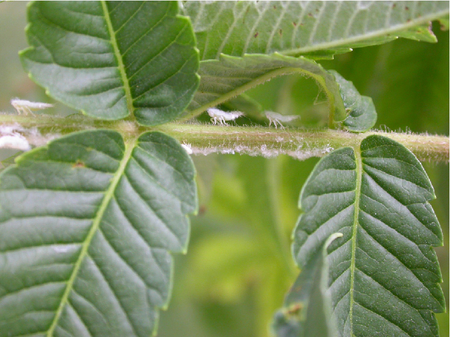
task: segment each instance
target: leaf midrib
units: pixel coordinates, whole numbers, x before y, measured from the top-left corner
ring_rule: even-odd
[[[350,44],[359,42],[368,41],[374,38],[381,37],[389,34],[393,34],[402,32],[410,28],[412,28],[436,19],[448,15],[449,11],[447,9],[442,11],[435,13],[430,14],[426,16],[420,17],[420,20],[414,19],[407,23],[403,23],[398,25],[400,28],[396,27],[392,27],[388,29],[381,29],[376,31],[372,33],[367,33],[351,38],[346,38],[342,39],[332,42],[328,42],[316,44],[309,47],[303,47],[282,51],[280,53],[288,56],[293,55],[304,54],[322,50],[326,50],[334,48],[344,48]]]
[[[354,283],[356,267],[356,239],[359,222],[358,223],[359,215],[359,206],[361,194],[362,174],[362,166],[361,151],[358,145],[354,150],[356,162],[356,176],[355,203],[355,207],[352,232],[351,251],[350,278],[350,306],[349,310],[350,330],[353,336],[353,315],[354,293]]]
[[[92,226],[84,242],[79,256],[75,264],[71,275],[68,281],[59,306],[47,334],[47,337],[52,337],[64,308],[68,301],[69,296],[73,288],[73,285],[80,269],[83,261],[87,254],[92,240],[100,226],[101,221],[110,202],[114,197],[114,193],[119,182],[123,175],[127,165],[132,156],[132,152],[135,146],[135,139],[133,139],[126,143],[125,144],[125,152],[118,169],[114,175],[110,185],[106,192],[95,218],[93,220]]]
[[[127,75],[125,71],[125,67],[123,61],[122,55],[119,49],[116,37],[116,33],[113,28],[111,20],[107,6],[105,1],[101,1],[101,3],[108,29],[108,30],[113,48],[118,64],[117,68],[119,70],[125,92],[125,96],[127,104],[128,114],[134,119],[134,113],[133,115],[134,110],[133,101],[130,87]]]

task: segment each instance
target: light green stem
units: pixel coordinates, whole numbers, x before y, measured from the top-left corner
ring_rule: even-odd
[[[161,131],[175,138],[181,142],[190,145],[194,154],[225,153],[235,153],[269,157],[275,157],[283,153],[302,160],[311,157],[320,157],[335,149],[348,146],[353,147],[358,145],[362,139],[372,134],[378,134],[392,139],[402,144],[412,151],[420,160],[424,161],[449,163],[449,138],[444,136],[404,133],[395,133],[376,131],[357,134],[344,131],[324,129],[318,130],[306,130],[290,128],[282,129],[277,129],[266,127],[215,126],[210,124],[186,124],[170,123],[155,127],[144,127],[128,121],[101,121],[86,117],[80,116],[66,118],[43,115],[33,116],[21,116],[9,114],[0,114],[0,138],[5,125],[15,125],[21,129],[16,131],[21,134],[33,145],[40,145],[53,135],[64,135],[76,131],[102,129],[110,129],[118,131],[126,138],[133,138],[146,131],[156,130]],[[39,134],[29,131],[34,129],[39,130]]]

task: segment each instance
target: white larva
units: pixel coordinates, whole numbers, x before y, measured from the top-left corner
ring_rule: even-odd
[[[273,122],[276,129],[277,127],[277,123],[282,129],[283,127],[282,122],[287,123],[299,118],[301,116],[295,115],[281,115],[281,114],[270,111],[266,111],[265,114],[266,116],[269,120],[269,126],[271,126]]]
[[[13,107],[17,110],[18,114],[24,113],[26,115],[30,113],[30,114],[35,115],[31,112],[33,111],[40,110],[53,107],[53,104],[44,103],[27,101],[28,100],[23,100],[16,98],[10,100],[10,102]]]
[[[233,121],[243,115],[243,114],[244,113],[235,111],[233,112],[225,112],[216,108],[211,108],[207,110],[208,113],[211,118],[211,122],[214,124],[229,125],[225,122],[227,121]]]
[[[16,135],[9,135],[0,137],[0,149],[5,148],[14,149],[23,151],[27,151],[31,149],[30,145],[26,139],[26,138],[19,134],[14,134]]]

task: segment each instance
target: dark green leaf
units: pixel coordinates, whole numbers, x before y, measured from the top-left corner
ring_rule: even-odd
[[[184,149],[173,139],[159,132],[146,133],[135,139],[124,141],[118,133],[113,131],[90,131],[72,134],[29,152],[18,158],[17,164],[5,170],[0,176],[0,336],[137,336],[148,337],[157,327],[158,308],[166,307],[170,296],[172,272],[172,258],[169,252],[185,252],[189,234],[189,221],[186,214],[194,212],[197,206],[193,164]]]
[[[361,96],[352,82],[346,80],[339,74],[335,71],[328,71],[333,74],[339,86],[340,92],[346,111],[348,115],[343,124],[349,131],[358,132],[363,132],[372,128],[376,124],[377,114],[372,99],[366,96]]]
[[[448,2],[432,1],[412,1],[408,2],[396,1],[371,2],[337,1],[267,1],[256,2],[252,1],[231,2],[225,1],[210,2],[188,1],[184,5],[184,13],[191,17],[202,60],[219,58],[221,54],[240,56],[250,53],[270,54],[276,52],[292,56],[307,55],[318,58],[330,57],[334,54],[351,51],[351,48],[360,47],[388,42],[399,36],[427,41],[436,41],[431,31],[424,31],[420,28],[431,20],[447,16],[449,8]]]
[[[337,320],[341,336],[366,336],[369,330],[371,335],[390,336],[438,336],[434,312],[441,312],[445,309],[442,291],[438,283],[442,281],[438,262],[432,247],[442,245],[442,233],[437,219],[428,201],[434,198],[433,188],[420,162],[403,146],[387,138],[376,136],[370,136],[363,140],[359,149],[342,148],[322,158],[310,176],[301,193],[300,205],[304,213],[299,219],[295,232],[294,254],[298,264],[302,267],[306,265],[332,233],[341,232],[344,236],[329,246],[330,275],[329,286],[332,299],[332,307]]]
[[[331,315],[331,299],[328,291],[328,273],[327,248],[331,242],[337,238],[343,235],[339,233],[334,233],[323,245],[323,246],[302,270],[286,297],[283,308],[276,313],[274,318],[273,327],[278,337],[307,337],[311,336],[330,337],[337,336],[335,323]]]
[[[97,118],[114,120],[123,118],[131,114],[140,123],[146,125],[161,124],[175,119],[189,103],[198,85],[198,52],[195,46],[195,38],[189,19],[178,15],[178,6],[176,2],[110,2],[100,1],[78,2],[46,2],[36,1],[29,6],[27,35],[30,47],[21,53],[22,61],[31,78],[44,87],[51,96],[86,114]]]

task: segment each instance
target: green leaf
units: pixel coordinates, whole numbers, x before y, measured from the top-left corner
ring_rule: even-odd
[[[366,96],[361,96],[352,82],[346,80],[339,74],[335,71],[330,70],[329,73],[333,74],[340,88],[340,94],[344,103],[344,105],[348,115],[343,124],[348,131],[359,132],[363,132],[369,130],[375,125],[377,118],[377,114],[372,99]]]
[[[432,247],[442,245],[442,233],[437,219],[428,201],[434,198],[434,191],[422,166],[415,156],[404,147],[390,139],[378,136],[369,136],[362,141],[359,149],[343,148],[335,151],[321,159],[303,187],[300,199],[300,206],[304,212],[299,219],[295,232],[294,255],[300,268],[306,265],[332,233],[340,232],[344,235],[329,246],[330,275],[329,284],[333,311],[338,323],[340,336],[366,336],[368,330],[372,335],[389,336],[438,336],[436,320],[432,312],[443,312],[445,307],[442,291],[438,283],[442,281],[438,261]]]
[[[431,23],[426,23],[415,27],[411,27],[399,33],[398,34],[399,37],[407,38],[413,40],[433,43],[437,42],[436,36],[434,34],[431,29]]]
[[[195,47],[195,38],[189,18],[179,16],[177,2],[110,2],[100,1],[78,2],[44,2],[38,1],[31,4],[28,14],[27,38],[31,47],[21,52],[22,63],[32,79],[45,88],[50,96],[92,117],[113,120],[124,118],[131,114],[140,124],[153,125],[165,123],[176,118],[190,102],[199,82],[196,72],[198,68],[198,51]]]
[[[268,54],[278,52],[288,55],[307,55],[318,58],[330,58],[333,54],[351,51],[351,48],[360,47],[388,42],[399,36],[427,41],[435,41],[433,33],[422,31],[415,33],[414,29],[427,24],[432,20],[448,15],[449,7],[448,2],[430,1],[399,2],[387,1],[379,2],[325,1],[270,1],[252,2],[248,1],[238,2],[207,2],[189,1],[184,4],[184,13],[191,17],[202,60],[219,58],[221,54],[240,56],[250,53]]]
[[[311,77],[315,79],[317,83],[325,93],[327,97],[331,115],[334,121],[342,121],[346,116],[345,109],[339,92],[339,88],[333,76],[315,62],[304,57],[294,58],[276,53],[271,55],[246,55],[243,57],[238,57],[223,55],[217,60],[202,61],[199,72],[201,79],[200,86],[183,118],[188,119],[204,111],[208,108],[222,103],[233,97],[238,95],[255,86],[264,82],[276,76],[298,73],[304,76]]]
[[[439,22],[441,26],[441,30],[448,30],[449,28],[449,17],[448,15],[445,17],[443,17],[439,19]]]
[[[313,336],[330,337],[337,336],[335,323],[332,318],[331,313],[331,298],[327,291],[328,287],[328,273],[327,248],[332,241],[338,237],[342,237],[342,233],[335,233],[330,236],[321,249],[317,251],[315,255],[302,270],[286,297],[283,308],[278,311],[275,315],[272,327],[278,337],[303,337]]]
[[[32,335],[37,336],[149,336],[157,327],[158,308],[166,308],[170,296],[172,272],[172,258],[169,252],[185,252],[189,234],[189,221],[186,214],[194,212],[197,206],[193,164],[184,149],[173,139],[159,132],[144,133],[137,139],[124,141],[118,132],[100,130],[76,133],[51,142],[45,147],[35,149],[18,158],[16,165],[5,170],[0,176],[0,336]]]

